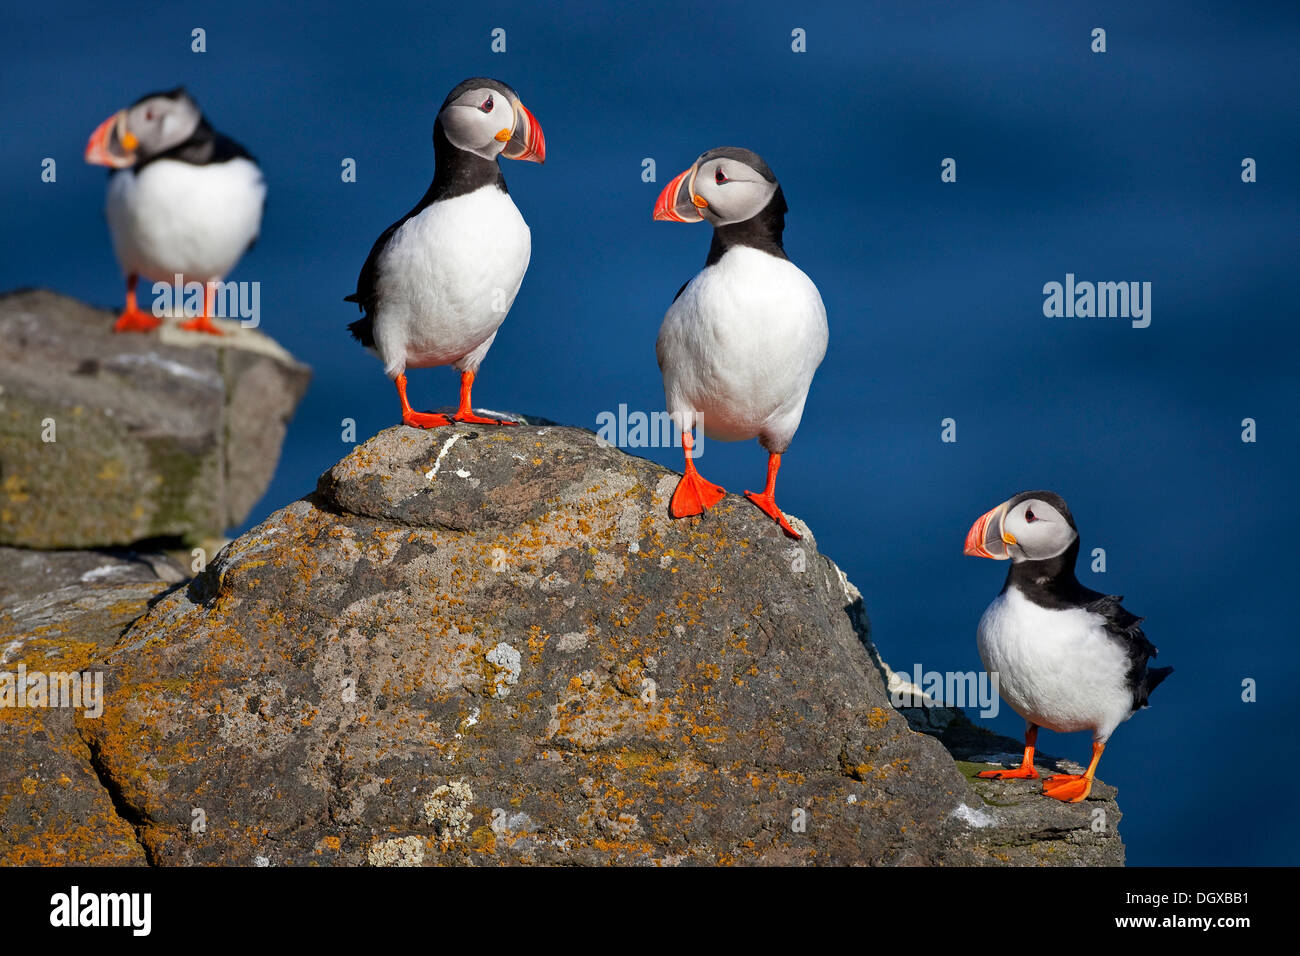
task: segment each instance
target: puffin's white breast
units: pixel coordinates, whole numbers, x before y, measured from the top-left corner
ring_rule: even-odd
[[[699,415],[707,435],[724,440],[740,440],[759,436],[783,451],[797,429],[812,378],[826,351],[828,332],[825,309],[815,284],[792,262],[749,247],[740,246],[729,249],[719,261],[705,268],[687,286],[665,314],[657,343],[669,412],[680,422]]]
[[[471,370],[477,367],[514,301],[531,257],[530,230],[509,195],[492,184],[455,198],[434,202],[402,225],[392,236],[378,264],[377,292],[379,301],[375,325],[376,348],[391,376],[403,368],[451,364]]]
[[[266,187],[258,165],[241,156],[224,162],[197,165],[169,159],[154,160],[138,171],[124,168],[110,178],[106,211],[115,251],[123,270],[156,281],[171,281],[178,272],[191,282],[224,278],[259,234]]]
[[[1058,732],[1093,730],[1100,741],[1107,739],[1116,726],[1131,715],[1132,697],[1127,684],[1128,660],[1121,645],[1105,632],[1103,617],[1081,608],[1047,609],[1028,600],[1017,588],[1008,588],[990,604],[978,624],[978,649],[987,672],[998,675],[999,692],[1017,713],[1036,724]]]

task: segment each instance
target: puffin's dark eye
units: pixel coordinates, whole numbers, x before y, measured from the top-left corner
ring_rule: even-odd
[[[718,167],[715,174],[715,180],[718,185],[722,184],[726,182],[727,178],[721,167]]]
[[[479,108],[482,112],[489,113],[492,111],[494,104],[493,98],[491,95],[481,104]]]
[[[1033,514],[1032,509],[1026,511],[1025,517],[1027,522],[1033,522],[1039,519]]]
[[[146,111],[145,117],[146,121],[152,121],[154,118],[154,114],[151,109]]]

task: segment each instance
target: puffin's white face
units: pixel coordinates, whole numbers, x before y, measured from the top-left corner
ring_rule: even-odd
[[[186,141],[195,131],[201,120],[201,113],[195,102],[182,89],[169,93],[150,96],[108,118],[92,133],[85,155],[87,162],[118,168],[130,166],[139,160],[160,154]]]
[[[514,106],[509,97],[501,91],[486,87],[481,87],[466,91],[444,108],[440,116],[445,134],[454,146],[489,160],[495,160],[512,136],[515,124]]]
[[[155,96],[138,103],[127,111],[126,127],[139,140],[138,153],[145,157],[159,153],[182,143],[192,135],[200,122],[201,116],[197,105],[185,94],[174,98],[169,96]]]
[[[1078,537],[1077,533],[1062,514],[1049,503],[1032,497],[1009,508],[1002,522],[1002,536],[1013,562],[1048,559],[1062,554]]]
[[[498,156],[541,163],[545,161],[545,140],[539,123],[517,98],[501,89],[488,86],[468,88],[444,106],[439,116],[444,133],[453,146],[488,160],[495,160]]]
[[[703,154],[692,166],[669,182],[658,198],[652,218],[662,221],[691,222],[708,221],[716,227],[751,219],[766,207],[778,189],[778,184],[774,177],[770,179],[754,165],[737,156],[725,155],[735,153],[750,157],[758,167],[766,167],[765,163],[753,152],[729,147]]]
[[[700,210],[703,218],[716,226],[750,219],[763,209],[776,191],[777,183],[766,179],[758,172],[741,161],[719,157],[705,162],[697,168],[694,183],[694,194],[706,203]]]
[[[982,515],[968,532],[965,545],[965,554],[1003,560],[1010,559],[1016,563],[1049,559],[1064,553],[1079,536],[1065,514],[1053,504],[1031,494],[1014,497]]]

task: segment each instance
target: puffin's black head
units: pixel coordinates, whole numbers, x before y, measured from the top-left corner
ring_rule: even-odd
[[[115,113],[97,127],[91,136],[86,148],[85,159],[89,163],[116,168],[128,167],[174,148],[189,140],[204,122],[198,106],[182,86],[170,91],[147,94],[130,106]]]
[[[777,179],[765,160],[750,150],[737,147],[720,147],[703,153],[691,167],[671,180],[658,197],[653,216],[654,220],[682,222],[710,221],[715,227],[742,222],[753,218],[770,206],[769,214],[779,218],[782,225],[787,207]]]
[[[499,155],[509,159],[526,160],[543,163],[545,159],[545,138],[535,117],[523,106],[514,90],[506,84],[491,78],[476,77],[468,79],[457,85],[448,95],[440,109],[434,128],[434,141],[437,146],[440,131],[451,146],[489,160],[495,160]]]
[[[1010,559],[1016,562],[1045,560],[1063,555],[1078,539],[1077,527],[1065,500],[1051,491],[1028,491],[1019,494],[982,515],[972,526],[966,537],[964,554],[1002,560]]]

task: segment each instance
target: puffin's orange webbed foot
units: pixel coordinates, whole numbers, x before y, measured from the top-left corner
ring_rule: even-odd
[[[988,771],[984,771],[977,774],[978,778],[991,779],[1036,779],[1040,776],[1035,767],[1023,765],[1017,768]]]
[[[1027,728],[1025,734],[1025,747],[1020,767],[1012,769],[1003,769],[979,772],[977,776],[984,779],[1037,779],[1039,774],[1034,766],[1034,759],[1038,729],[1036,725],[1030,724]]]
[[[1093,741],[1091,762],[1083,775],[1062,774],[1054,775],[1043,781],[1043,795],[1066,802],[1081,802],[1089,796],[1096,769],[1105,747],[1104,743]]]
[[[765,513],[776,521],[787,535],[796,540],[801,539],[801,535],[794,529],[776,504],[774,496],[764,493],[755,493],[746,491],[745,496]]]
[[[1043,789],[1043,795],[1066,802],[1081,802],[1089,796],[1092,784],[1092,779],[1086,775],[1057,775],[1044,780]]]
[[[162,324],[160,319],[138,308],[136,296],[136,290],[138,279],[136,275],[132,274],[127,276],[127,285],[124,310],[117,320],[114,326],[114,332],[148,332],[158,327]]]
[[[453,420],[446,415],[438,413],[423,413],[414,411],[407,397],[407,381],[404,373],[400,373],[394,378],[394,383],[397,389],[402,409],[402,421],[404,425],[416,428],[427,429],[450,425]]]
[[[780,465],[781,455],[777,453],[769,453],[769,458],[766,483],[764,491],[760,493],[746,491],[745,496],[766,514],[778,523],[787,536],[797,540],[801,539],[801,535],[793,529],[775,502],[775,484]]]
[[[206,282],[205,289],[204,309],[203,313],[187,321],[178,324],[181,329],[215,335],[223,335],[222,330],[212,323],[210,316],[213,314],[215,305],[215,284],[211,282]]]
[[[692,470],[683,475],[674,492],[670,504],[670,513],[674,518],[678,518],[701,514],[722,499],[726,494],[725,489],[704,479],[698,472]]]
[[[463,410],[457,412],[452,418],[457,422],[491,425],[508,426],[513,426],[521,424],[516,421],[479,416],[471,410]]]
[[[673,493],[669,510],[672,517],[679,518],[702,514],[704,510],[718,503],[726,494],[725,489],[704,479],[695,467],[693,457],[693,442],[690,430],[683,430],[682,441],[685,458],[684,473]]]
[[[121,313],[114,326],[114,332],[148,332],[162,325],[161,320],[150,314],[134,308],[129,308]]]
[[[405,425],[416,428],[427,429],[449,425],[452,423],[452,419],[441,413],[423,413],[410,410],[403,410],[402,421]]]
[[[507,426],[521,424],[518,422],[493,418],[476,415],[472,407],[472,386],[476,376],[476,371],[462,371],[461,376],[461,384],[458,411],[451,417],[457,422],[477,424]]]
[[[210,319],[207,315],[201,315],[192,319],[179,323],[178,327],[185,330],[200,332],[215,335],[223,335],[222,330],[212,323]]]

